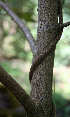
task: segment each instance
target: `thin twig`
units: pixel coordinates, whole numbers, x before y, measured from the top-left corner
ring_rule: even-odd
[[[48,49],[46,50],[45,51],[43,54],[39,55],[38,59],[37,57],[30,69],[29,76],[30,84],[31,82],[31,81],[33,74],[34,71],[41,62],[48,56],[53,49],[56,49],[54,48],[57,43],[59,40],[61,36],[60,34],[62,34],[62,32],[63,28],[69,26],[70,25],[70,21],[68,22],[67,22],[63,24],[58,24],[57,27],[58,31],[59,30],[57,35],[56,36],[54,41],[50,44],[49,45]]]
[[[61,29],[70,25],[70,21],[67,22],[63,24],[60,24],[60,27],[59,25],[60,29]]]

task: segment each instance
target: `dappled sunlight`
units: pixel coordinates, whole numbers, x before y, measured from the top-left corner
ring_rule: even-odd
[[[21,59],[13,59],[11,65],[11,66],[13,69],[18,68],[23,71],[23,72],[28,73],[28,72],[30,69],[31,63],[29,62],[24,61]]]

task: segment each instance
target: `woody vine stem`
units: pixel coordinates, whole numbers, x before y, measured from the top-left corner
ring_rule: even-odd
[[[32,79],[32,78],[34,71],[38,66],[39,64],[40,66],[40,64],[51,52],[52,50],[53,52],[53,48],[55,51],[55,47],[61,36],[62,35],[63,27],[60,26],[61,24],[63,26],[63,22],[62,9],[61,0],[58,0],[58,12],[59,20],[59,24],[57,25],[58,33],[55,38],[53,42],[49,44],[48,49],[44,51],[44,53],[40,55],[39,56],[34,62],[31,67],[30,69],[29,76],[30,84]]]
[[[56,45],[60,38],[64,27],[66,27],[70,25],[70,21],[63,24],[62,9],[61,0],[58,0],[58,11],[59,21],[58,25],[56,25],[58,32],[58,33],[55,38],[53,42],[49,44],[51,45],[48,46],[48,49],[44,51],[45,52],[41,55],[39,55],[39,57],[35,60],[30,69],[29,76],[29,78],[30,82],[31,82],[34,71],[41,62],[49,55],[51,51],[53,51],[54,48],[55,50],[55,45]],[[26,27],[19,17],[13,13],[13,12],[10,8],[9,9],[7,5],[0,0],[0,5],[11,17],[16,23],[25,35],[31,47],[32,52],[34,53],[35,41],[32,35],[28,29]]]
[[[34,112],[35,110],[35,106],[36,106],[33,100],[31,100],[30,96],[26,93],[22,87],[20,87],[20,85],[15,81],[14,80],[7,72],[0,67],[0,82],[2,82],[5,86],[7,88],[11,91],[18,100],[22,105],[23,107],[24,105],[25,109],[30,116],[30,111],[29,109],[33,109],[31,111]],[[58,9],[59,23],[55,26],[57,27],[53,27],[56,28],[58,31],[58,33],[55,37],[53,42],[48,45],[48,49],[43,51],[45,52],[41,55],[38,55],[40,56],[36,59],[31,67],[29,75],[30,82],[31,82],[34,71],[37,67],[50,53],[51,52],[56,49],[55,48],[55,47],[60,38],[64,27],[66,27],[70,25],[70,21],[63,24],[62,11],[62,7],[61,2],[62,1],[58,0]],[[18,16],[14,14],[12,10],[4,3],[0,0],[0,5],[10,16],[16,23],[25,35],[27,40],[28,40],[29,43],[32,51],[34,53],[35,46],[36,44],[34,39],[31,33],[30,32]],[[23,95],[20,97],[18,96]]]
[[[45,52],[41,55],[38,55],[40,56],[36,59],[31,67],[29,75],[29,78],[30,82],[31,82],[34,71],[41,62],[49,55],[51,51],[53,51],[54,48],[55,50],[55,45],[56,45],[60,38],[64,27],[66,27],[70,25],[70,21],[63,24],[62,9],[61,0],[58,0],[58,11],[59,21],[58,25],[56,25],[58,32],[58,33],[55,38],[53,42],[49,44],[48,49],[44,51]],[[25,25],[24,24],[19,17],[15,14],[13,12],[7,5],[0,0],[0,5],[11,17],[16,23],[25,35],[30,45],[32,51],[34,54],[35,41],[32,35]]]

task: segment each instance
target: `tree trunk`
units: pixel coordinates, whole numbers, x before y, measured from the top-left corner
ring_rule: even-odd
[[[53,72],[54,60],[54,56],[56,44],[60,38],[61,36],[63,27],[66,27],[70,25],[70,22],[67,22],[63,24],[62,15],[61,1],[59,0],[38,0],[38,23],[37,36],[37,40],[35,41],[32,35],[25,25],[17,15],[13,13],[11,9],[4,3],[0,0],[0,5],[11,17],[14,20],[25,35],[30,45],[31,49],[33,53],[33,57],[32,66],[30,70],[29,77],[31,84],[31,90],[30,97],[26,92],[11,76],[0,66],[0,81],[17,99],[22,105],[25,109],[27,114],[27,117],[54,117],[54,106],[52,100],[52,88]],[[59,25],[58,22],[58,14],[59,16]]]
[[[31,81],[31,91],[30,95],[31,97],[35,102],[38,107],[38,111],[39,111],[38,113],[40,117],[48,117],[50,116],[53,109],[52,106],[53,108],[52,101],[52,84],[53,74],[54,58],[54,51],[53,51],[49,54],[50,55],[46,57],[45,60],[43,60],[41,64],[37,67],[33,74],[33,77]],[[33,54],[33,63],[37,57],[38,58],[39,55],[44,53],[45,50],[47,50],[48,46],[50,43],[51,41],[52,43],[57,33],[56,29],[54,28],[55,26],[58,22],[57,15],[58,17],[57,11],[58,9],[57,4],[57,0],[38,0],[38,24],[37,37],[35,51]]]

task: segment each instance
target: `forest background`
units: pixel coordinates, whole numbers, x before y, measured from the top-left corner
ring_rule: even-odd
[[[21,30],[17,26],[8,14],[1,8],[0,9],[0,64],[13,78],[25,89],[28,94],[30,94],[30,90],[29,73],[31,65],[32,58],[33,56],[28,43],[24,35]],[[56,47],[54,65],[53,72],[53,76],[55,80],[55,100],[53,99],[56,104],[56,108],[58,116],[61,117],[63,112],[64,116],[62,117],[69,117],[70,115],[70,26],[66,27],[68,28],[64,28],[62,36]],[[20,17],[25,24],[30,30],[36,40],[37,33],[38,17],[37,7],[38,9],[38,0],[32,1],[34,0],[18,0],[20,1],[14,0],[1,0],[4,2]],[[63,22],[70,21],[70,0],[62,0],[63,12]],[[2,85],[1,82],[0,85]],[[53,97],[54,99],[54,96]]]

